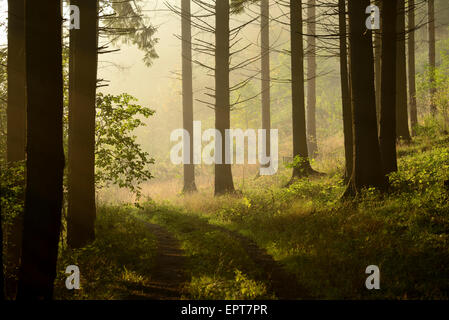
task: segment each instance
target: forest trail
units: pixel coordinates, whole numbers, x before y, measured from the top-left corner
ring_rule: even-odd
[[[279,262],[274,260],[272,256],[268,254],[266,250],[260,247],[251,239],[237,232],[218,225],[206,222],[206,230],[210,231],[214,230],[227,235],[231,238],[243,248],[249,258],[255,265],[259,267],[260,271],[254,279],[255,280],[265,283],[269,292],[274,294],[279,299],[291,300],[307,298],[307,292],[302,288],[300,288],[294,276],[288,273]],[[186,277],[174,278],[175,274],[181,274],[185,258],[179,248],[179,243],[165,228],[155,224],[144,222],[157,239],[158,243],[158,253],[156,263],[156,272],[154,276],[155,288],[159,288],[156,279],[162,279],[161,287],[167,287],[164,283],[168,276],[168,287],[174,288],[179,288],[173,291],[181,296],[180,288],[185,284]],[[192,220],[190,225],[194,225],[199,221]],[[169,297],[176,298],[176,294]],[[161,299],[157,296],[156,299]]]
[[[155,266],[152,271],[149,283],[142,288],[133,288],[143,294],[134,294],[127,297],[131,299],[172,300],[181,299],[183,292],[184,285],[189,282],[188,274],[185,271],[185,267],[186,258],[178,240],[173,237],[166,229],[161,226],[141,220],[155,237],[157,241],[157,251],[155,260]]]
[[[224,232],[239,241],[241,245],[245,250],[250,258],[257,265],[263,269],[263,278],[255,280],[265,281],[268,285],[268,289],[275,294],[278,299],[287,300],[303,299],[307,298],[307,294],[304,289],[299,286],[294,276],[289,274],[278,261],[274,260],[272,256],[268,254],[266,250],[260,247],[251,239],[236,232],[223,227],[216,226],[219,230]]]

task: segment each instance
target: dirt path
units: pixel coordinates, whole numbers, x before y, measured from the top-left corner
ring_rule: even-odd
[[[155,266],[152,271],[149,283],[143,287],[139,288],[134,288],[134,291],[142,292],[139,294],[130,295],[128,299],[172,300],[180,299],[182,295],[184,285],[189,282],[188,276],[184,268],[186,260],[183,250],[180,247],[179,241],[172,236],[166,229],[158,225],[141,220],[155,237],[157,241],[157,253],[155,259]]]
[[[286,271],[284,269],[280,263],[274,260],[272,256],[267,253],[265,249],[260,248],[254,241],[234,231],[221,227],[217,226],[217,228],[239,241],[242,246],[246,251],[249,257],[253,260],[255,264],[260,266],[263,270],[263,276],[256,280],[264,281],[269,284],[271,291],[274,292],[277,298],[285,300],[304,299],[308,298],[306,291],[298,285],[296,279]]]
[[[155,266],[152,271],[149,283],[143,287],[136,288],[132,288],[134,292],[139,292],[129,296],[129,299],[148,299],[161,300],[180,299],[183,293],[184,285],[190,281],[185,270],[186,258],[178,240],[173,237],[164,227],[141,220],[155,237],[157,242],[157,253],[155,259]],[[261,274],[256,280],[262,281],[268,285],[268,289],[275,294],[278,299],[303,299],[307,298],[305,291],[297,285],[297,281],[289,274],[284,269],[279,262],[275,261],[265,250],[261,248],[252,240],[236,232],[220,226],[208,224],[210,228],[227,234],[236,240],[245,250],[252,261],[263,270]]]

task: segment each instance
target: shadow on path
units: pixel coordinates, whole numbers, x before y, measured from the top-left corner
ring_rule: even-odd
[[[295,276],[288,273],[279,262],[274,260],[272,256],[267,253],[265,249],[260,248],[253,240],[240,234],[237,232],[218,226],[214,226],[219,230],[226,233],[240,242],[240,243],[247,253],[251,260],[263,270],[263,278],[255,280],[265,281],[269,285],[269,289],[274,292],[277,298],[283,300],[306,299],[308,298],[306,291],[300,287]]]
[[[147,226],[149,230],[156,238],[158,245],[155,266],[151,273],[150,286],[146,285],[145,288],[136,288],[136,290],[143,290],[145,299],[178,299],[182,297],[184,285],[190,281],[188,274],[185,272],[186,258],[183,251],[181,250],[179,241],[172,236],[164,227],[141,220]],[[214,230],[227,235],[239,243],[244,250],[260,271],[253,274],[255,280],[260,281],[266,284],[269,291],[275,294],[278,299],[286,300],[301,299],[306,299],[309,297],[305,290],[299,286],[298,282],[295,276],[287,272],[279,262],[274,260],[272,256],[267,253],[265,249],[261,248],[251,239],[227,228],[213,224],[199,218],[189,217],[191,227],[192,226],[201,224],[210,231]],[[140,298],[133,296],[132,299]]]
[[[155,258],[155,265],[151,273],[151,279],[144,285],[134,285],[129,288],[140,294],[135,293],[128,296],[128,299],[174,300],[182,297],[184,286],[190,280],[185,270],[186,258],[183,251],[180,247],[179,241],[172,236],[166,229],[158,225],[141,220],[147,227],[149,231],[155,236],[157,243],[157,250]]]

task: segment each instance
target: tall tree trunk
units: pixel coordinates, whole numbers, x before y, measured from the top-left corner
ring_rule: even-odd
[[[315,23],[316,15],[316,0],[308,0],[308,8],[307,12],[308,18],[307,28],[308,40],[307,68],[308,72],[307,79],[307,126],[308,148],[309,153],[312,157],[316,156],[318,150],[317,146],[316,127],[316,74],[317,70],[316,59],[316,21]]]
[[[302,0],[290,0],[290,18],[291,40],[291,66],[292,88],[292,117],[293,139],[293,157],[299,156],[301,159],[301,163],[293,168],[292,180],[309,174],[313,172],[309,160],[307,142],[305,108],[304,85],[304,54],[302,28],[303,21],[302,16]]]
[[[2,213],[1,202],[0,205],[0,301],[2,301],[5,299],[4,288],[4,278],[3,259],[3,237],[2,218]],[[1,196],[1,189],[0,191],[0,198]]]
[[[261,73],[261,89],[262,111],[262,129],[266,130],[265,154],[269,157],[271,155],[270,136],[271,123],[270,108],[271,99],[270,92],[270,84],[271,80],[270,75],[270,58],[269,17],[269,0],[261,0]],[[269,167],[269,163],[264,166]]]
[[[375,187],[381,189],[385,189],[385,180],[383,174],[378,140],[374,80],[374,68],[373,45],[371,31],[365,29],[365,19],[366,21],[365,8],[370,5],[370,0],[349,0],[348,4],[350,33],[350,49],[351,63],[350,65],[352,93],[353,131],[354,144],[353,172],[346,191],[346,195],[357,193],[364,187]]]
[[[25,26],[24,22],[25,0],[8,0],[8,62],[7,66],[8,82],[7,130],[7,162],[13,162],[25,160],[26,130],[26,124],[25,63]]]
[[[216,15],[216,20],[215,45],[216,49],[215,56],[215,93],[216,97],[215,110],[215,124],[216,128],[221,134],[222,141],[221,146],[222,153],[221,158],[221,163],[215,163],[215,196],[234,191],[233,179],[232,177],[231,164],[225,164],[226,147],[225,142],[225,131],[230,128],[230,88],[229,75],[230,69],[229,65],[230,57],[230,48],[229,44],[230,38],[230,29],[229,25],[230,11],[229,1],[216,1],[215,5]],[[215,141],[219,140],[218,136]]]
[[[412,135],[415,135],[416,126],[418,125],[417,109],[416,90],[416,79],[415,72],[416,74],[415,61],[415,4],[415,0],[408,0],[408,29],[409,33],[408,46],[408,73],[409,91],[410,109],[411,131]]]
[[[407,141],[411,140],[408,121],[408,105],[407,100],[408,96],[407,89],[407,72],[406,67],[407,63],[406,58],[406,44],[405,37],[406,39],[405,20],[405,0],[398,0],[397,29],[397,48],[396,55],[397,53],[396,72],[396,131],[397,137]]]
[[[184,183],[183,192],[192,192],[196,191],[195,176],[195,170],[193,162],[193,102],[192,55],[191,32],[191,4],[190,0],[182,0],[181,6],[182,52],[182,80],[183,102],[183,126],[186,131],[189,132],[189,143],[188,147],[190,150],[190,163],[183,166],[184,172]]]
[[[339,35],[340,57],[340,75],[341,81],[342,103],[343,125],[344,136],[345,158],[345,180],[348,182],[352,172],[353,160],[353,137],[352,122],[351,99],[349,87],[348,68],[348,59],[346,21],[346,7],[345,0],[339,0],[338,4],[339,8],[339,29],[340,37]]]
[[[396,61],[397,39],[396,27],[398,10],[397,0],[384,0],[382,14],[383,25],[382,40],[382,85],[381,104],[380,127],[379,141],[383,168],[385,174],[397,171],[396,136],[396,74],[390,70],[396,70]]]
[[[26,136],[26,97],[25,52],[25,0],[8,0],[8,62],[7,67],[8,81],[7,124],[7,160],[10,166],[17,165],[17,162],[25,160]],[[20,212],[13,220],[8,229],[5,233],[7,238],[6,247],[6,260],[8,268],[8,279],[6,279],[6,295],[13,299],[16,293],[18,270],[20,263],[20,256],[22,236],[23,218],[23,212]],[[21,188],[21,197],[23,197],[25,185],[17,186]]]
[[[381,29],[373,32],[374,36],[374,40],[375,72],[375,79],[376,101],[376,106],[378,126],[379,126],[380,120],[381,96],[381,70],[382,60],[381,62],[382,43],[381,39],[382,33],[381,34],[382,27],[381,23]],[[382,0],[376,0],[376,4],[381,10],[382,4]]]
[[[52,299],[53,285],[55,279],[61,221],[64,159],[63,142],[63,128],[62,124],[63,110],[62,46],[62,27],[61,0],[34,1],[27,0],[25,9],[26,43],[27,115],[27,179],[25,204],[22,254],[17,299]]]
[[[95,194],[95,117],[97,66],[97,48],[98,12],[97,1],[72,0],[71,4],[78,6],[82,15],[80,29],[74,29],[70,30],[71,42],[71,59],[69,75],[72,78],[70,82],[69,113],[68,191],[67,236],[68,245],[73,248],[80,248],[92,242],[95,237],[95,219],[96,215]]]
[[[430,109],[432,114],[435,115],[437,110],[436,111],[435,94],[436,91],[435,86],[435,79],[436,57],[436,48],[435,25],[435,4],[434,0],[428,0],[428,26],[429,48],[429,55],[430,77]]]

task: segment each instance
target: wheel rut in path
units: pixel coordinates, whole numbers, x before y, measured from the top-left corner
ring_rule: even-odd
[[[162,226],[141,220],[152,234],[155,236],[157,243],[157,252],[155,258],[155,264],[151,274],[150,281],[144,286],[137,288],[132,288],[140,292],[137,294],[129,295],[128,299],[143,299],[166,300],[181,299],[184,287],[190,280],[188,275],[185,270],[186,258],[178,240],[173,236]],[[307,299],[308,296],[305,290],[299,286],[294,275],[289,274],[282,266],[279,262],[275,261],[272,256],[267,253],[265,249],[261,248],[251,239],[239,233],[217,225],[209,224],[210,228],[225,233],[239,242],[253,262],[262,269],[262,274],[255,279],[268,284],[268,289],[275,294],[278,299],[285,299],[289,300],[298,299]]]
[[[155,236],[157,243],[157,250],[155,258],[155,265],[152,270],[149,282],[144,287],[138,288],[134,288],[139,291],[143,294],[134,295],[130,295],[128,299],[174,300],[182,297],[184,285],[190,281],[188,275],[185,271],[186,258],[178,240],[173,237],[164,227],[141,220],[152,234]]]
[[[300,287],[294,275],[289,274],[282,266],[279,262],[274,260],[272,256],[268,254],[266,250],[260,247],[251,239],[236,232],[220,226],[216,226],[216,228],[226,233],[240,242],[250,258],[257,265],[261,267],[263,271],[263,275],[257,280],[266,282],[269,286],[269,290],[275,294],[278,299],[288,300],[303,299],[307,299],[308,295],[304,289]]]

